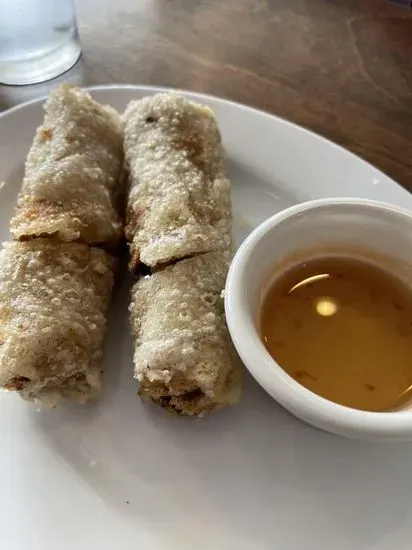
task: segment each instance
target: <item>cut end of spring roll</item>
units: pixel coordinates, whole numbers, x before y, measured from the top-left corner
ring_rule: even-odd
[[[15,214],[10,225],[14,239],[25,240],[37,237],[53,236],[64,242],[79,240],[91,244],[116,245],[123,233],[119,211],[124,183],[123,170],[123,134],[118,113],[110,107],[103,106],[93,100],[89,93],[74,86],[62,85],[51,93],[44,106],[46,112],[43,124],[37,130],[25,166],[25,175]]]
[[[49,239],[36,239],[31,241],[6,243],[0,253],[0,387],[19,392],[26,399],[42,403],[47,406],[55,406],[62,397],[83,403],[97,396],[101,389],[102,372],[101,367],[103,339],[106,327],[106,313],[112,293],[114,258],[102,250],[78,243],[59,243]]]
[[[230,187],[220,135],[214,115],[209,108],[190,101],[176,94],[160,94],[129,103],[123,116],[125,139],[125,153],[130,179],[130,190],[126,218],[126,236],[130,243],[132,260],[131,267],[136,268],[140,262],[153,269],[195,255],[218,249],[227,249],[230,245],[230,228],[231,216]]]
[[[131,307],[132,326],[136,341],[134,360],[135,366],[135,375],[139,382],[139,393],[144,397],[148,397],[173,413],[185,415],[202,415],[222,406],[236,403],[241,395],[242,369],[226,327],[222,292],[227,272],[229,254],[209,253],[181,261],[160,271],[138,280],[133,289]]]

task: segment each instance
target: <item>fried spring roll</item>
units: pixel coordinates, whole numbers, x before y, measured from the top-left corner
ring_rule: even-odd
[[[30,241],[6,243],[0,253],[0,386],[6,389],[19,391],[24,398],[53,406],[63,397],[82,403],[96,396],[101,390],[101,364],[103,339],[106,327],[106,312],[110,300],[113,281],[114,258],[104,251],[79,243],[59,243],[52,240],[39,238]]]
[[[181,261],[151,275],[138,279],[132,291],[132,302],[130,307],[133,331],[136,341],[134,360],[136,377],[140,384],[139,392],[174,413],[186,415],[202,415],[221,406],[235,403],[239,398],[241,390],[242,369],[226,328],[222,291],[225,284],[229,254],[209,253]]]
[[[131,187],[128,202],[125,234],[130,243],[132,268],[137,267],[140,262],[153,269],[187,257],[219,249],[227,249],[230,244],[230,223],[231,219],[230,186],[228,181],[224,151],[214,115],[209,108],[192,102],[176,94],[161,94],[129,103],[123,116],[125,136],[125,155],[129,173]]]
[[[16,239],[26,240],[36,236],[54,236],[65,242],[78,240],[91,244],[116,245],[122,233],[119,212],[123,179],[123,137],[118,113],[112,108],[100,105],[85,91],[69,85],[63,85],[51,93],[44,107],[46,112],[43,124],[37,129],[34,140],[26,161],[23,185],[18,200],[16,213],[11,222],[11,232]]]

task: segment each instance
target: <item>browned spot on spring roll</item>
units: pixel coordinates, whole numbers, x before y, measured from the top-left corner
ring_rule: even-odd
[[[215,118],[210,108],[191,102],[177,94],[161,94],[129,103],[123,116],[125,135],[125,154],[128,167],[131,187],[127,206],[126,235],[130,243],[132,269],[141,262],[154,270],[160,265],[166,265],[187,257],[219,249],[227,249],[230,245],[230,187],[227,175],[225,158]]]
[[[229,254],[219,252],[205,254],[181,261],[153,274],[139,279],[133,288],[131,307],[132,327],[136,342],[134,359],[136,376],[140,384],[140,394],[149,398],[174,413],[186,415],[202,415],[221,406],[235,403],[239,398],[241,391],[242,372],[240,363],[232,344],[226,326],[222,293],[225,283],[228,266]]]
[[[112,291],[114,258],[104,251],[78,243],[61,243],[39,238],[30,241],[6,243],[0,253],[0,386],[6,389],[19,391],[24,398],[41,402],[49,406],[55,406],[62,396],[82,403],[98,395],[100,391],[102,374],[101,368],[103,338],[106,328],[106,314]]]
[[[46,112],[43,124],[37,131],[26,161],[23,185],[18,200],[16,213],[11,222],[11,232],[16,239],[25,240],[39,236],[54,236],[64,242],[79,240],[89,244],[116,245],[122,234],[122,229],[119,211],[123,188],[123,138],[119,115],[114,109],[101,105],[92,99],[88,92],[69,85],[63,85],[51,93],[44,107]]]

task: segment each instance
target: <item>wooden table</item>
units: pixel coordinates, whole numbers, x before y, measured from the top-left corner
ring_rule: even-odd
[[[355,152],[393,177],[412,191],[412,12],[386,0],[117,0],[79,0],[77,4],[79,29],[83,48],[83,59],[76,67],[57,80],[37,86],[21,87],[0,87],[0,105],[3,109],[23,100],[46,93],[56,82],[68,81],[86,85],[113,83],[155,84],[205,92],[228,98],[266,110],[314,130]]]

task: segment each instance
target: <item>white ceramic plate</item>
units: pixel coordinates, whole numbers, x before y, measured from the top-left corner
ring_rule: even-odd
[[[204,419],[175,418],[137,398],[132,373],[132,345],[128,333],[127,306],[127,283],[116,294],[111,316],[106,357],[106,389],[100,401],[84,407],[67,404],[51,412],[41,412],[12,393],[0,394],[0,548],[6,550],[315,550],[409,550],[412,538],[412,445],[382,446],[346,440],[312,429],[288,414],[248,377],[242,403],[233,409],[220,411]],[[355,196],[381,200],[412,208],[412,197],[384,174],[339,147],[311,133],[271,115],[215,98],[187,93],[193,99],[209,104],[217,115],[231,167],[235,232],[238,243],[255,225],[273,213],[296,202],[328,196]],[[6,182],[0,193],[0,238],[9,239],[8,226],[21,181],[24,161],[36,127],[42,122],[41,100],[9,110],[0,117],[0,179]],[[151,88],[125,86],[94,89],[93,94],[97,100],[123,110],[129,100],[159,91]]]

